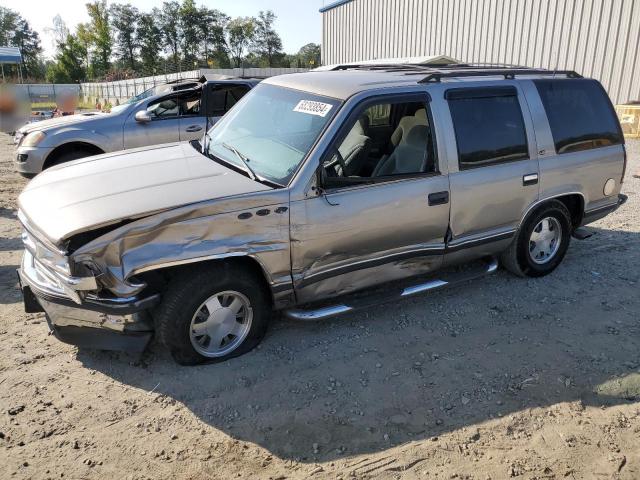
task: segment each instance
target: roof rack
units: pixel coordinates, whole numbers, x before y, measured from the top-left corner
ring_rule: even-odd
[[[417,83],[425,83],[440,82],[442,78],[474,77],[485,76],[502,76],[506,79],[513,79],[518,75],[564,75],[568,78],[582,78],[582,76],[576,72],[571,70],[553,70],[529,68],[485,68],[487,67],[477,68],[473,67],[469,69],[452,70],[444,69],[440,69],[431,73]]]
[[[417,82],[422,83],[439,82],[443,78],[494,76],[502,76],[506,79],[513,79],[517,75],[564,75],[569,78],[583,78],[577,72],[570,70],[550,70],[538,68],[531,68],[517,65],[503,64],[485,64],[461,63],[445,65],[436,65],[405,63],[395,64],[359,64],[344,64],[335,66],[332,70],[360,70],[394,72],[403,73],[407,75],[414,75],[427,74],[427,76]]]

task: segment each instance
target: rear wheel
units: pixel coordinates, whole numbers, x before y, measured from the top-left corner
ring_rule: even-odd
[[[184,272],[173,279],[164,294],[162,302],[155,312],[156,333],[160,342],[169,349],[174,359],[179,363],[185,365],[192,365],[207,361],[221,361],[238,356],[251,350],[260,342],[266,332],[271,312],[268,296],[264,285],[254,274],[242,268],[226,264],[221,264]]]
[[[558,201],[551,201],[536,209],[525,221],[511,245],[501,256],[501,263],[509,271],[519,276],[539,277],[549,274],[561,263],[569,246],[572,230],[571,216],[564,204]]]

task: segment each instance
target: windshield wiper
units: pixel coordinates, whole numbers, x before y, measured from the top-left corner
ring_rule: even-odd
[[[246,168],[250,178],[255,181],[257,180],[257,175],[254,170],[250,167],[248,163],[250,159],[237,150],[234,146],[225,143],[220,144],[225,148],[233,152],[241,161]]]

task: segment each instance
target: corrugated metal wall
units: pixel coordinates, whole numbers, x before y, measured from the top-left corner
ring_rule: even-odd
[[[322,55],[324,64],[342,63],[374,58],[446,54],[467,62],[505,63],[547,68],[570,69],[601,81],[616,104],[640,99],[640,0],[353,0],[323,12],[323,32]]]

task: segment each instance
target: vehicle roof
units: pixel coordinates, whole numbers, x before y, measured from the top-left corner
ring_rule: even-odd
[[[208,80],[203,83],[205,84],[209,84],[230,83],[241,83],[255,85],[264,80],[259,78],[253,78],[235,77],[231,78],[216,80]]]
[[[264,82],[270,84],[300,90],[344,100],[359,92],[381,88],[414,86],[420,83],[427,84],[440,81],[489,80],[494,81],[498,78],[516,79],[516,77],[538,78],[551,75],[561,75],[570,78],[577,78],[581,76],[572,71],[555,71],[507,65],[455,64],[435,67],[412,64],[396,64],[390,65],[368,64],[364,65],[352,64],[350,65],[337,65],[333,70],[315,71],[281,75],[268,78]]]

